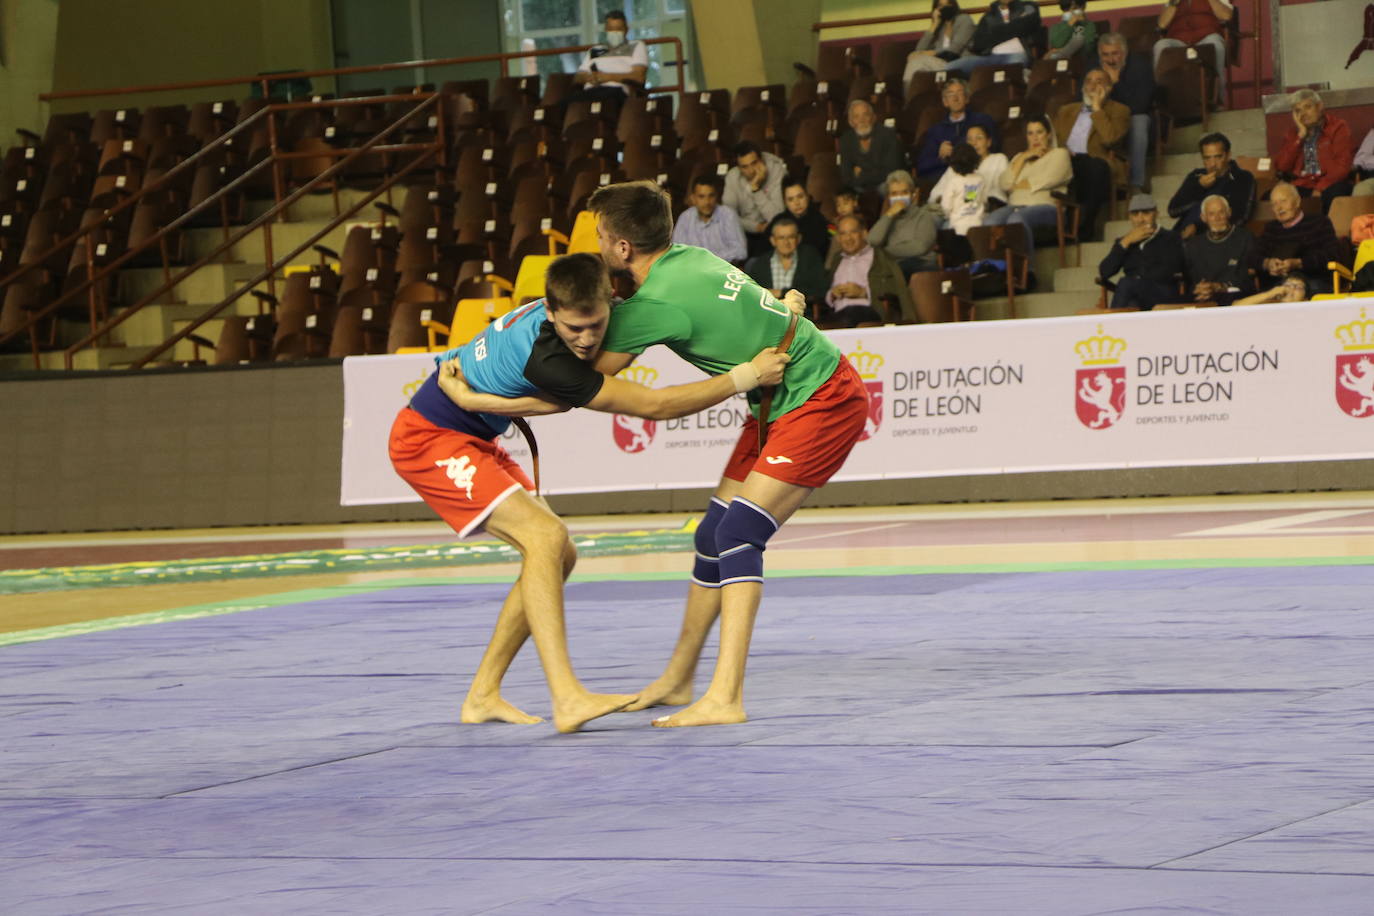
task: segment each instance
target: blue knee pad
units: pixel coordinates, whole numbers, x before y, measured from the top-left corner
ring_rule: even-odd
[[[694,541],[696,550],[692,579],[695,584],[710,588],[718,588],[720,584],[718,553],[716,545],[716,539],[719,523],[726,513],[729,504],[712,496],[705,515],[696,528]]]
[[[779,528],[778,522],[767,511],[746,499],[737,497],[730,504],[716,531],[716,543],[718,551],[720,584],[725,585],[741,582],[763,582],[763,554],[767,542]]]

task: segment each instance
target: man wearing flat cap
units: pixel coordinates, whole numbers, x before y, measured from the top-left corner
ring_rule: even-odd
[[[1131,230],[1117,240],[1098,268],[1101,280],[1110,280],[1118,272],[1122,273],[1111,301],[1111,308],[1135,308],[1146,312],[1159,303],[1182,301],[1178,282],[1184,272],[1183,248],[1178,235],[1158,225],[1157,204],[1150,195],[1141,193],[1133,196],[1129,203]]]

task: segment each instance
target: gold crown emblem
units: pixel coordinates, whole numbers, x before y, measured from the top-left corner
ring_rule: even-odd
[[[885,362],[885,358],[878,354],[863,349],[861,341],[856,343],[855,350],[845,355],[858,372],[861,378],[865,380],[876,380],[880,370]]]
[[[642,365],[631,365],[617,374],[618,377],[630,382],[652,388],[659,375],[658,370]]]
[[[1347,351],[1374,350],[1374,320],[1366,320],[1366,310],[1361,308],[1359,319],[1337,327],[1334,333],[1337,339],[1341,341],[1343,349]]]
[[[424,383],[428,377],[428,373],[418,379],[407,384],[403,388],[403,392],[407,399],[411,397]]]
[[[1079,341],[1075,344],[1074,349],[1083,365],[1090,366],[1111,365],[1117,363],[1120,356],[1127,348],[1127,343],[1124,339],[1104,334],[1101,323],[1097,328],[1097,334]]]

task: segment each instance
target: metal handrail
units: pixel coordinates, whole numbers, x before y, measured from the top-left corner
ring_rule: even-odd
[[[819,21],[812,24],[812,31],[818,33],[828,29],[879,25],[899,22],[930,21],[932,17],[930,12],[888,16]],[[1249,38],[1253,40],[1255,54],[1253,87],[1258,95],[1264,83],[1263,74],[1263,30],[1261,26],[1261,0],[1251,0],[1253,31],[1237,33],[1240,39]],[[995,3],[987,6],[962,8],[961,11],[971,14],[987,12]],[[1041,7],[1058,7],[1058,0],[1031,0]],[[1234,92],[1235,82],[1228,79],[1228,95]],[[1228,61],[1228,68],[1236,66],[1238,61]]]
[[[518,59],[568,53],[584,52],[597,45],[580,45],[560,48],[527,50],[460,57],[415,60],[382,64],[295,71],[230,78],[88,90],[72,90],[44,93],[38,96],[40,101],[186,90],[248,84],[261,84],[265,99],[270,99],[270,83],[285,80],[440,67],[462,64],[500,62],[502,76],[509,76],[509,62]],[[672,44],[676,50],[677,82],[649,88],[647,92],[675,92],[681,95],[685,87],[683,70],[686,62],[681,39],[675,35],[637,40],[647,44]]]
[[[307,250],[346,219],[353,215],[423,163],[437,154],[443,148],[440,144],[429,148],[347,209],[337,215],[321,229],[314,233],[291,252],[267,265],[265,269],[238,289],[208,309],[189,324],[131,364],[129,369],[139,369],[192,334],[203,325],[303,252]],[[69,349],[66,355],[67,369],[71,369],[71,361],[74,350]],[[342,166],[343,161],[334,167]]]
[[[79,229],[57,242],[32,261],[0,279],[0,291],[20,277],[39,267],[60,250],[72,244],[83,236],[92,234],[95,230],[106,224],[111,218],[139,202],[150,193],[161,189],[163,184],[194,162],[223,145],[242,130],[254,124],[268,113],[263,108],[220,136],[204,145],[192,155],[178,163],[151,183],[142,186],[105,212],[101,220],[83,229]],[[0,337],[1,343],[9,337]]]
[[[382,140],[425,110],[436,105],[440,96],[436,93],[426,93],[420,103],[358,147],[331,151],[315,151],[314,156],[338,155],[341,160],[307,182],[286,198],[276,201],[273,206],[246,226],[236,232],[213,250],[116,315],[109,318],[84,338],[64,350],[64,365],[71,369],[75,354],[97,340],[147,306],[255,231],[269,224],[276,216],[320,184],[332,179],[340,170],[363,154],[375,151],[399,151],[422,150],[427,152],[420,160],[442,152],[444,143],[441,130],[434,144],[404,144],[380,145]],[[261,161],[254,169],[270,164],[275,165],[288,155],[274,149],[272,156]],[[353,103],[354,100],[330,100],[318,103],[297,103],[295,107],[327,107],[337,103]],[[194,215],[204,204],[190,211],[161,231],[170,231]],[[59,299],[32,317],[35,323],[61,303]],[[337,221],[328,226],[327,231],[337,225]],[[250,286],[260,282],[264,277],[253,281]]]

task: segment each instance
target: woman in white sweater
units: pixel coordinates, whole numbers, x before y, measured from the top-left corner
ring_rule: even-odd
[[[1026,122],[1027,149],[1013,157],[999,179],[1000,187],[1007,195],[1008,204],[986,215],[984,225],[1007,225],[1018,223],[1025,225],[1029,242],[1036,226],[1056,226],[1057,212],[1052,193],[1067,190],[1073,176],[1071,160],[1067,150],[1057,145],[1049,120],[1042,115],[1035,115]]]

